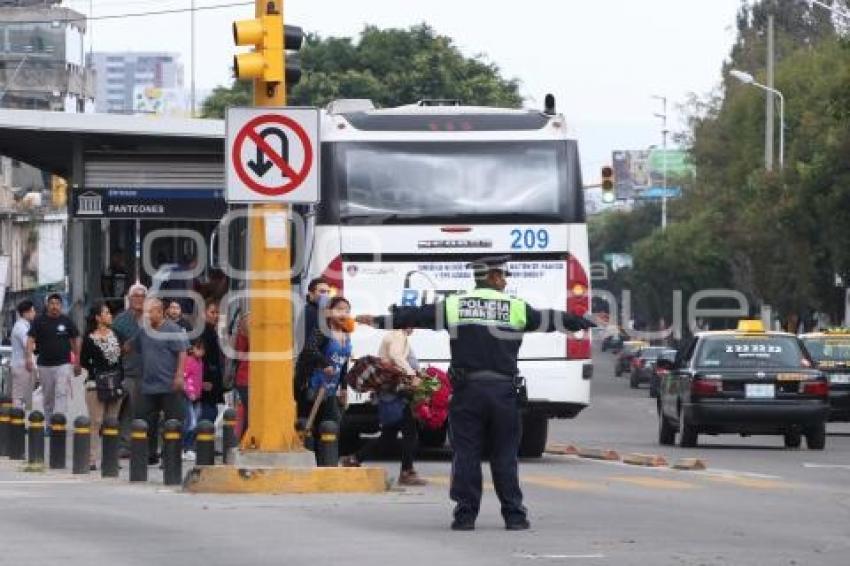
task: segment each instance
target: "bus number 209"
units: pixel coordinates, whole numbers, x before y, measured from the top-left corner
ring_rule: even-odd
[[[511,249],[517,250],[528,249],[546,249],[549,245],[550,240],[548,231],[544,229],[535,230],[531,229],[522,230],[518,229],[512,229],[511,234],[512,239]]]

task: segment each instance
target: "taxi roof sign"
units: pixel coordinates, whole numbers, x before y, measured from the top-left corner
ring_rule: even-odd
[[[757,319],[751,319],[749,320],[743,320],[739,321],[737,329],[739,332],[756,333],[764,333],[765,331],[764,325],[762,321]]]

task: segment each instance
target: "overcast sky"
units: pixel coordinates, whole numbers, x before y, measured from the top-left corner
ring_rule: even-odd
[[[609,161],[613,149],[641,149],[660,142],[660,120],[652,115],[662,109],[654,94],[669,97],[670,130],[681,129],[683,123],[675,108],[690,92],[707,93],[719,84],[721,64],[728,55],[734,36],[735,14],[742,0],[523,0],[519,2],[470,0],[285,0],[287,21],[324,36],[356,36],[365,24],[401,28],[426,21],[440,33],[452,37],[466,55],[482,54],[500,66],[505,76],[521,79],[521,91],[531,106],[540,106],[547,91],[556,95],[559,110],[565,113],[573,134],[579,139],[586,180],[598,179],[598,168]],[[91,22],[90,30],[94,51],[131,50],[157,50],[181,52],[186,66],[186,86],[190,76],[190,14],[186,13]],[[196,13],[197,85],[202,90],[229,83],[229,67],[236,48],[232,45],[231,21],[253,17],[253,8],[249,5]],[[92,0],[94,16],[189,7],[192,0]],[[65,0],[65,5],[88,15],[91,0]],[[195,0],[197,6],[235,3],[240,0]]]

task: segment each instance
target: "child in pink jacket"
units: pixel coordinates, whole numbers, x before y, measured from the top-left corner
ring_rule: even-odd
[[[205,352],[203,340],[199,337],[191,345],[184,369],[184,404],[183,455],[184,460],[195,460],[195,452],[193,451],[196,429],[200,412],[200,399],[202,388],[204,368],[203,359]]]

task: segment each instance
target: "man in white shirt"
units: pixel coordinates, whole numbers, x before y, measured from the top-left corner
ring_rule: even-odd
[[[34,385],[33,372],[27,368],[27,359],[29,355],[27,349],[28,332],[32,321],[36,317],[36,312],[33,302],[29,300],[23,300],[17,306],[18,319],[12,329],[11,338],[12,351],[10,361],[12,377],[12,400],[14,405],[27,411],[31,410]]]

